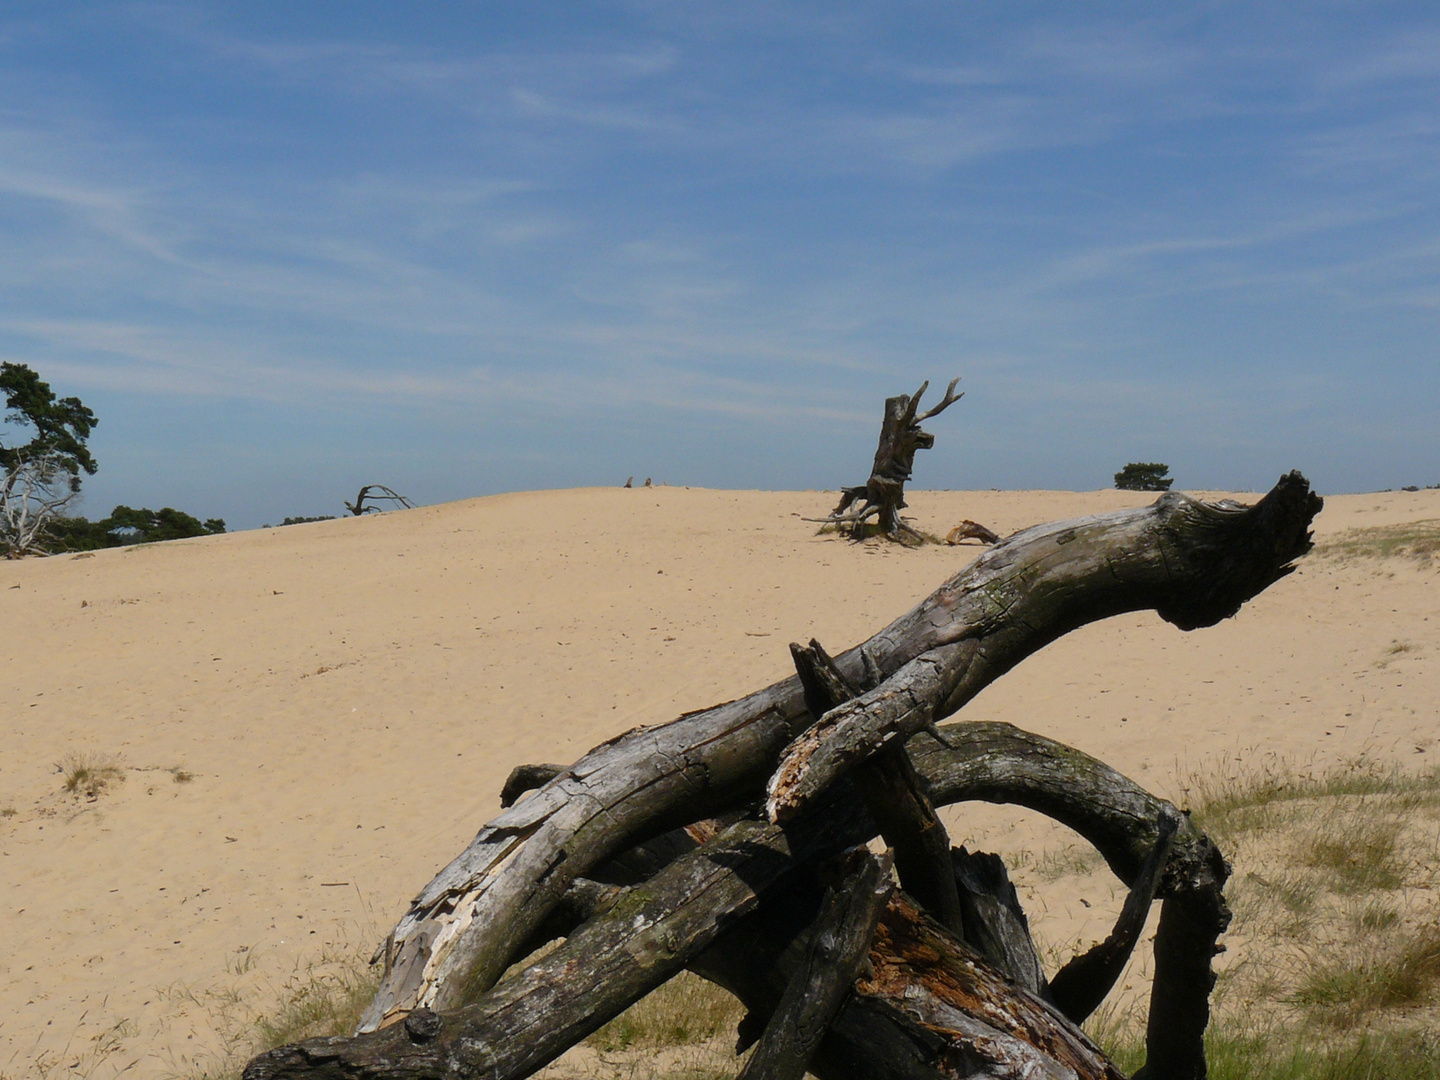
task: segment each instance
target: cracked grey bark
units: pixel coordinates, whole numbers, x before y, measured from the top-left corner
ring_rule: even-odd
[[[1213,624],[1292,569],[1291,562],[1309,548],[1308,525],[1322,503],[1298,473],[1291,473],[1254,508],[1207,504],[1170,492],[1149,506],[1028,529],[992,548],[863,646],[882,684],[828,714],[799,752],[793,746],[782,771],[795,778],[774,808],[778,820],[879,748],[948,715],[1026,656],[1079,625],[1122,612],[1151,608],[1183,630]],[[798,678],[791,678],[743,698],[655,727],[634,730],[598,747],[483,828],[472,843],[419,894],[384,947],[385,977],[359,1028],[371,1031],[419,1007],[450,1011],[491,987],[578,877],[624,849],[666,831],[761,797],[782,751],[811,725]],[[863,679],[859,646],[835,658],[837,668],[854,683]],[[829,735],[837,729],[860,734],[835,751]]]
[[[951,861],[949,837],[925,794],[903,745],[896,743],[858,766],[852,774],[853,782],[891,852],[902,887],[955,934],[970,940]],[[826,712],[860,692],[844,678],[818,641],[812,639],[808,647],[791,642],[790,650],[804,689],[807,707],[817,720]]]

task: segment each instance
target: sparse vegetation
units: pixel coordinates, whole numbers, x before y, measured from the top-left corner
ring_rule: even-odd
[[[187,1075],[185,1080],[238,1080],[245,1063],[256,1054],[308,1038],[349,1034],[378,987],[378,969],[370,966],[359,952],[343,947],[330,947],[277,987],[261,977],[257,994],[254,951],[244,947],[227,966],[237,985],[196,991],[181,987],[162,992],[167,996],[198,1005],[209,1014],[222,1048],[221,1055]],[[257,998],[265,1003],[257,1009]]]
[[[185,784],[194,780],[194,774],[180,767],[176,766],[168,770],[170,772],[175,783],[180,784]]]
[[[1222,1017],[1213,1022],[1206,1039],[1210,1080],[1431,1080],[1440,1073],[1440,1045],[1429,1030],[1408,1028],[1362,1032],[1345,1043],[1321,1042],[1294,1030]],[[1133,1038],[1116,1039],[1103,1031],[1097,1039],[1127,1073],[1143,1064],[1143,1043]]]
[[[1225,848],[1237,868],[1229,891],[1236,915],[1229,937],[1234,958],[1222,974],[1207,1042],[1212,1080],[1417,1080],[1440,1075],[1440,918],[1434,890],[1440,883],[1440,769],[1416,774],[1361,759],[1335,769],[1301,769],[1271,756],[1256,761],[1227,759],[1186,784],[1194,818]],[[540,1074],[543,1079],[584,1075],[612,1080],[725,1080],[741,1069],[729,1036],[744,1009],[729,993],[684,972],[592,1035],[584,1045]],[[291,979],[272,1012],[250,1022],[233,1060],[302,1038],[349,1031],[375,988],[374,973],[356,957]],[[1099,857],[1074,844],[1056,851],[1026,852],[1010,861],[1047,883],[1088,875],[1100,867]],[[1090,1025],[1092,1032],[1127,1072],[1143,1062],[1143,1035],[1109,1013]],[[231,1078],[237,1066],[211,1076]]]
[[[745,1011],[740,1002],[723,989],[688,972],[682,972],[658,990],[644,998],[589,1037],[586,1044],[601,1051],[672,1047],[707,1041],[732,1031]]]
[[[312,1037],[347,1034],[353,1031],[378,986],[378,973],[357,958],[347,962],[330,963],[325,970],[314,969],[292,979],[284,986],[278,1008],[256,1020],[254,1028],[254,1054]]]
[[[1253,762],[1228,759],[1186,783],[1194,818],[1222,847],[1237,869],[1227,890],[1235,916],[1229,933],[1230,959],[1221,970],[1207,1046],[1212,1080],[1368,1080],[1440,1076],[1440,907],[1434,892],[1440,881],[1440,770],[1413,773],[1361,759],[1333,769],[1300,769],[1270,756]],[[1143,1062],[1143,1035],[1111,1014],[1092,1024],[1092,1032],[1127,1071]]]
[[[1322,961],[1307,972],[1291,999],[1294,1003],[1312,1008],[1331,1024],[1346,1027],[1354,1026],[1373,1012],[1424,1002],[1440,978],[1440,927],[1429,925],[1413,935],[1406,934],[1382,949],[1353,955],[1343,954],[1330,961]]]
[[[55,767],[63,776],[63,787],[66,792],[89,799],[97,799],[110,785],[125,780],[125,770],[112,756],[83,753],[73,753],[68,755]]]
[[[1350,530],[1317,543],[1317,553],[1323,556],[1345,560],[1395,558],[1413,560],[1425,566],[1429,565],[1440,551],[1440,519],[1428,519],[1423,521]]]

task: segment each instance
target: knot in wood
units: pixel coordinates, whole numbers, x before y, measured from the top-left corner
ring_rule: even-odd
[[[443,1019],[439,1014],[427,1008],[420,1008],[407,1015],[404,1021],[405,1031],[413,1043],[426,1043],[438,1036],[443,1026]]]

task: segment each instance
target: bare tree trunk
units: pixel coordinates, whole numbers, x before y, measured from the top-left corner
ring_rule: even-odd
[[[917,415],[919,403],[929,384],[924,382],[914,395],[900,395],[886,399],[884,417],[870,476],[865,485],[843,489],[840,502],[825,521],[848,528],[856,539],[865,537],[869,520],[873,517],[881,534],[897,540],[919,540],[921,535],[903,521],[899,512],[905,507],[904,486],[911,477],[916,451],[934,447],[934,436],[919,427],[924,421],[937,415],[963,396],[954,393],[959,378],[951,381],[941,402],[923,414]]]

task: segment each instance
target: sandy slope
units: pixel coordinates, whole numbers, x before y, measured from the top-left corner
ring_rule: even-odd
[[[513,494],[392,514],[0,566],[0,943],[0,1076],[186,1074],[224,1050],[213,1016],[236,1000],[255,1001],[326,948],[366,948],[497,807],[496,792],[513,763],[570,760],[604,737],[743,693],[790,673],[786,642],[815,636],[835,650],[872,634],[976,554],[976,547],[905,550],[819,538],[801,518],[827,510],[832,494],[654,489]],[[1073,742],[1177,800],[1190,769],[1269,753],[1333,763],[1359,753],[1417,763],[1436,753],[1440,574],[1402,564],[1314,558],[1223,626],[1186,635],[1150,616],[1125,617],[1079,631],[1031,659],[967,708],[967,717],[1009,720]],[[914,493],[917,523],[940,533],[967,516],[1005,533],[1032,523],[1148,501],[1147,496],[1108,492]],[[1358,526],[1440,518],[1440,491],[1330,498],[1317,526],[1320,537]],[[1049,896],[1038,878],[1024,891],[1050,941],[1103,934],[1116,902],[1106,886],[1091,897]],[[1065,841],[1026,817],[987,809],[951,813],[955,836],[1022,853]],[[62,793],[57,761],[82,752],[116,756],[127,779],[92,802]]]

